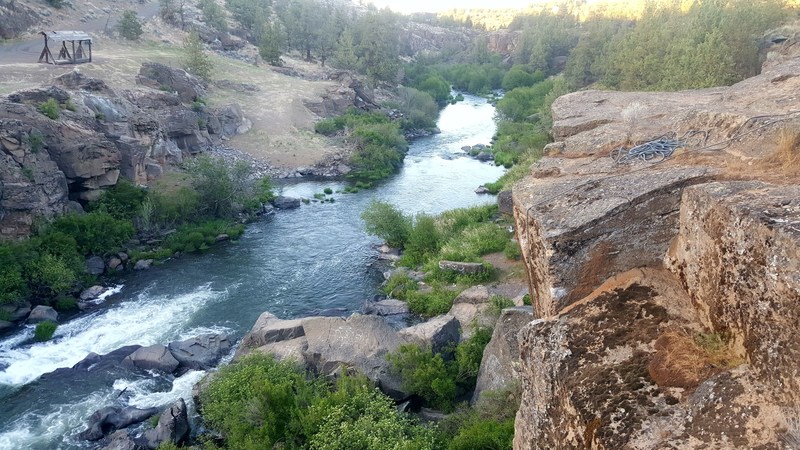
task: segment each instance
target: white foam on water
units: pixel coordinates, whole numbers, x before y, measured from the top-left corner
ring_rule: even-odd
[[[154,392],[142,387],[132,389],[130,388],[126,391],[132,394],[127,401],[129,405],[141,408],[156,407],[166,406],[179,398],[183,398],[188,405],[192,400],[191,392],[193,387],[207,372],[199,370],[192,370],[187,372],[173,381],[171,390],[164,392]],[[115,387],[119,385],[115,382]]]
[[[226,293],[212,290],[208,284],[185,294],[170,297],[164,296],[151,296],[146,290],[133,299],[122,303],[108,310],[81,317],[59,326],[51,341],[29,345],[19,345],[25,340],[20,336],[14,336],[0,343],[0,384],[17,385],[29,383],[43,374],[64,367],[71,367],[91,353],[104,354],[126,345],[148,345],[167,342],[184,330],[184,324],[197,312],[201,310],[210,302],[223,298]],[[27,327],[22,331],[29,339],[33,327]]]
[[[27,413],[18,418],[8,427],[7,431],[0,432],[0,450],[37,449],[62,448],[51,444],[55,442],[62,442],[81,431],[85,428],[85,418],[100,407],[113,401],[111,390],[98,391],[79,402],[68,404],[62,404],[52,405],[47,414]]]

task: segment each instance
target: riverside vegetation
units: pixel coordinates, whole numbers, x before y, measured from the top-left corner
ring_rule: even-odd
[[[192,252],[206,249],[223,233],[236,240],[245,229],[238,221],[257,212],[261,205],[272,199],[272,188],[269,179],[253,179],[251,167],[241,162],[229,168],[223,161],[200,155],[186,164],[181,187],[168,189],[157,186],[148,190],[123,180],[103,193],[99,200],[88,203],[84,214],[69,214],[40,224],[34,236],[22,242],[8,242],[0,244],[0,304],[12,304],[27,299],[37,303],[54,306],[57,310],[71,310],[77,306],[73,295],[92,283],[94,277],[86,273],[85,258],[92,256],[105,257],[127,249],[132,262],[141,259],[163,259],[179,252]]]

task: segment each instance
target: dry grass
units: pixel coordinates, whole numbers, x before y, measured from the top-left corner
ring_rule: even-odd
[[[665,332],[656,340],[655,345],[656,352],[648,365],[648,371],[651,377],[659,386],[676,387],[691,389],[695,388],[702,382],[715,374],[738,365],[743,362],[728,343],[721,335],[714,333],[698,333],[693,336],[684,331],[671,330]]]
[[[775,152],[766,160],[774,165],[785,175],[790,176],[796,176],[800,175],[800,131],[792,127],[787,127],[782,128]]]

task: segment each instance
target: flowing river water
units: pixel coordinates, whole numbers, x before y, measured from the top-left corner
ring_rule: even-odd
[[[210,331],[223,331],[238,339],[247,332],[261,313],[267,310],[283,318],[306,316],[330,307],[356,312],[377,292],[383,276],[374,266],[377,255],[373,245],[379,241],[365,233],[360,214],[373,198],[389,202],[406,212],[435,214],[449,209],[493,202],[495,197],[475,195],[474,188],[486,182],[495,181],[504,169],[463,156],[462,145],[488,144],[495,131],[494,108],[479,97],[466,96],[466,100],[444,108],[437,124],[443,133],[412,141],[401,172],[372,189],[354,194],[334,194],[335,203],[312,203],[251,224],[238,243],[223,243],[200,255],[192,255],[169,261],[148,271],[126,275],[99,309],[60,325],[52,342],[32,344],[33,326],[28,326],[0,342],[0,450],[95,448],[96,444],[77,441],[74,436],[85,428],[85,419],[95,410],[108,405],[163,406],[180,397],[191,399],[191,388],[205,373],[193,370],[178,378],[111,370],[91,372],[82,379],[65,382],[56,376],[40,376],[59,368],[71,367],[91,353],[104,354],[126,345],[164,344]],[[309,198],[329,187],[336,191],[344,187],[344,183],[332,181],[302,181],[282,186],[283,195]]]

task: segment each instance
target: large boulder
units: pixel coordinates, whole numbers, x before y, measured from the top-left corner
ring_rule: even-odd
[[[109,436],[109,442],[101,450],[140,450],[141,447],[137,445],[133,438],[129,434],[127,430],[117,430]]]
[[[137,84],[147,86],[159,90],[163,89],[176,92],[184,103],[190,103],[205,96],[206,92],[204,84],[201,80],[183,70],[152,62],[146,62],[142,64],[136,79]]]
[[[239,358],[245,355],[251,350],[272,343],[286,341],[301,337],[305,335],[302,319],[283,320],[268,312],[264,312],[259,317],[249,333],[245,335],[236,351],[235,358]]]
[[[294,361],[304,367],[308,367],[308,362],[306,357],[306,353],[308,349],[308,341],[305,336],[269,343],[256,348],[252,351],[271,356],[280,361]]]
[[[179,363],[179,368],[198,370],[206,370],[214,366],[231,348],[231,343],[225,333],[210,333],[198,336],[182,341],[171,342],[168,346],[169,351],[172,355]]]
[[[487,286],[479,285],[468,288],[456,297],[448,314],[454,317],[460,324],[462,340],[469,339],[473,334],[476,327],[492,327],[497,317],[489,313],[490,305],[490,296]]]
[[[343,368],[354,368],[375,382],[386,393],[396,398],[403,398],[405,394],[400,387],[400,380],[389,371],[389,364],[385,358],[386,354],[395,351],[404,341],[392,327],[382,318],[374,316],[355,315],[346,319],[338,317],[316,317],[303,320],[303,326],[308,344],[306,355],[309,363],[318,373],[325,375],[335,375]]]
[[[122,364],[129,367],[134,367],[146,370],[156,370],[167,373],[172,373],[177,369],[180,363],[165,346],[159,344],[155,344],[150,346],[137,349],[123,360]]]
[[[518,335],[520,330],[534,319],[531,306],[507,308],[503,310],[494,328],[491,340],[484,349],[479,372],[472,400],[473,405],[479,401],[481,394],[487,391],[498,391],[511,388],[520,381],[521,364],[519,357],[520,352]]]
[[[440,315],[425,322],[402,329],[398,332],[399,336],[408,342],[417,344],[423,347],[428,347],[435,353],[451,353],[460,338],[460,328],[459,321],[454,317],[450,315]]]
[[[86,259],[85,264],[86,268],[86,272],[92,275],[97,276],[103,274],[105,271],[105,262],[102,257],[98,256],[93,256]]]
[[[125,408],[111,407],[104,407],[94,412],[87,420],[87,429],[78,434],[78,438],[82,440],[94,441],[98,440],[115,431],[143,421],[154,415],[158,412],[158,408],[149,408],[143,409],[130,406]]]
[[[38,305],[33,308],[28,316],[27,321],[30,323],[36,323],[45,321],[58,322],[58,312],[54,308],[47,306],[42,305]]]
[[[10,322],[19,322],[26,319],[32,310],[30,302],[25,302],[20,304],[11,304],[0,306],[0,312],[6,315]]]
[[[279,209],[294,209],[300,207],[301,200],[297,198],[283,196],[279,196],[271,201],[273,206]]]
[[[168,442],[178,445],[185,443],[189,436],[190,430],[190,426],[188,418],[187,407],[183,398],[180,398],[160,415],[157,426],[153,429],[146,431],[142,438],[146,448],[151,450],[155,450],[161,445]]]

